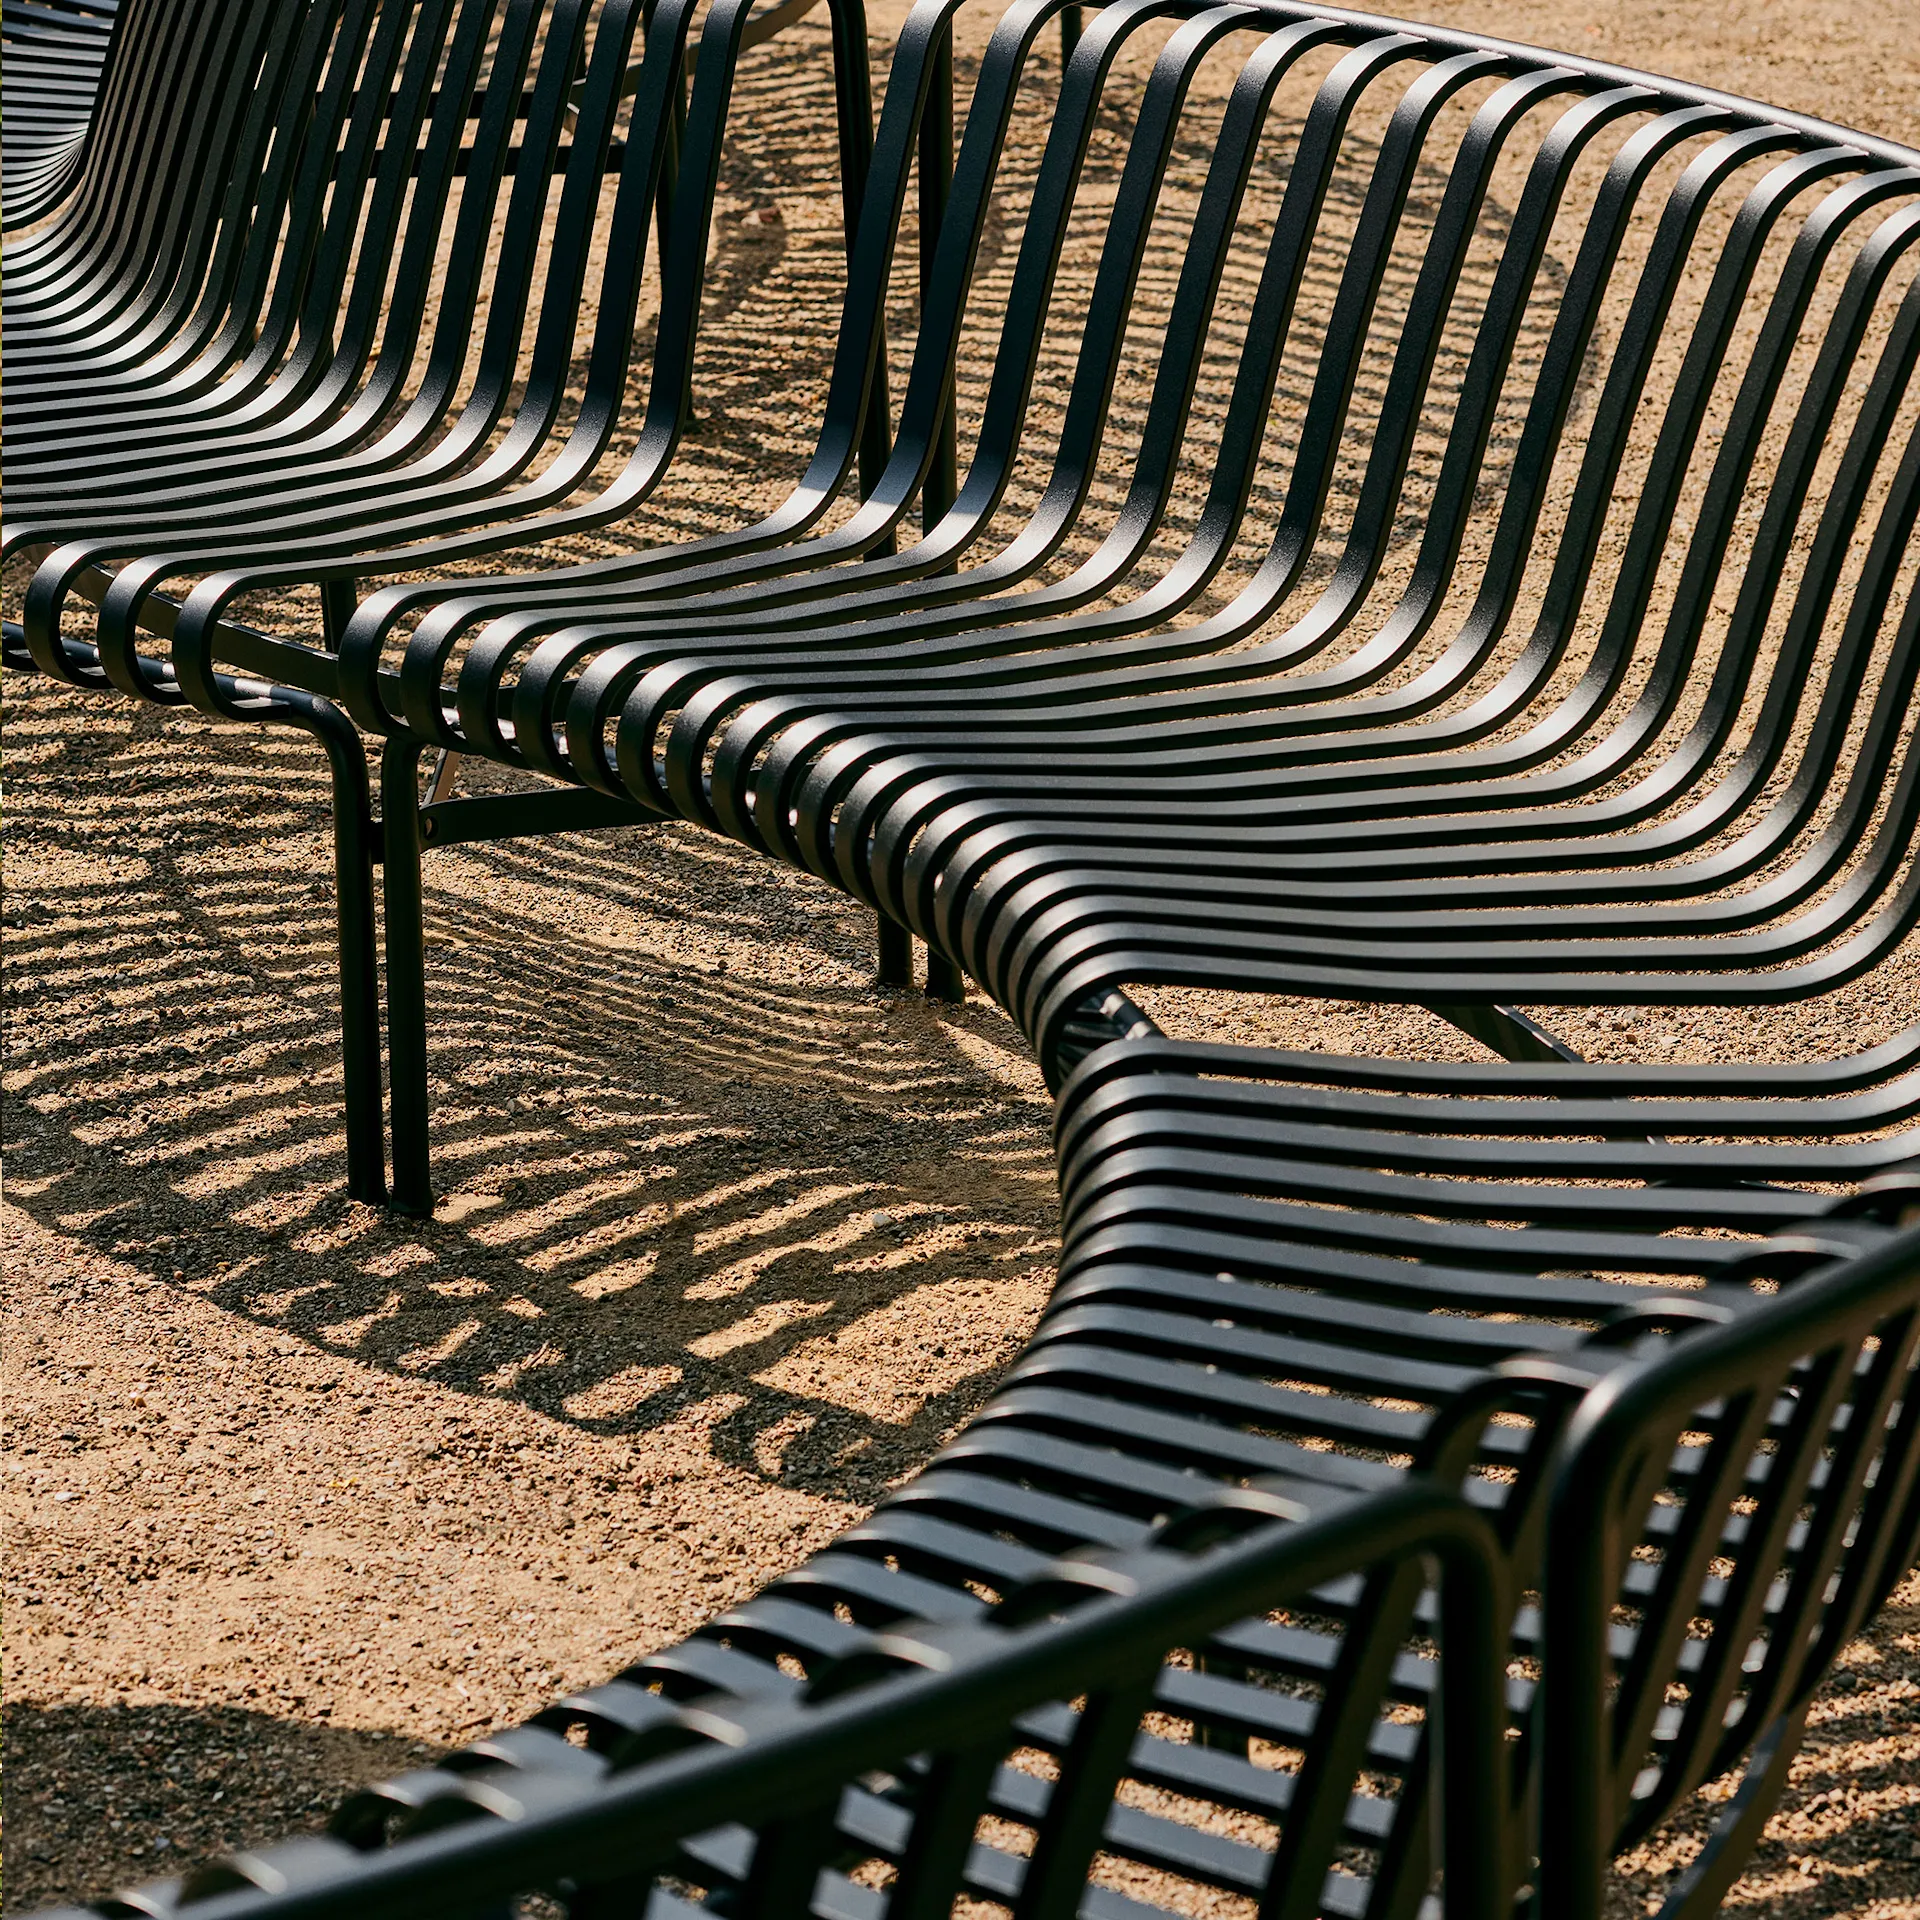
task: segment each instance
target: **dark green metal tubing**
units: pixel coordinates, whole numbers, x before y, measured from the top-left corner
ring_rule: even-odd
[[[692,0],[425,0],[403,9],[321,0],[7,0],[6,150],[8,222],[29,214],[21,193],[74,189],[49,226],[7,248],[5,552],[54,562],[8,664],[169,705],[184,697],[227,719],[269,717],[221,692],[236,671],[332,697],[363,590],[444,558],[532,544],[568,526],[620,521],[657,485],[675,454],[691,381],[705,246],[738,51],[797,14],[748,21],[748,0],[716,6],[697,34],[704,55],[690,105]],[[837,146],[848,208],[861,204],[872,143],[868,37],[860,0],[830,0]],[[609,486],[589,482],[625,412],[644,255],[658,214],[663,258],[653,401],[640,447]],[[229,616],[249,590],[314,585],[322,597],[319,636],[292,640],[253,631]],[[587,399],[575,416],[562,404],[569,357],[551,344],[595,296],[602,302]],[[473,468],[507,401],[522,350],[534,358],[502,456]],[[862,456],[884,464],[889,429],[881,361]],[[463,374],[473,309],[484,293],[492,314],[478,372]],[[163,673],[139,649],[153,632],[173,643]],[[568,821],[637,815],[568,801]],[[622,175],[611,211],[600,186],[607,171]]]
[[[1909,1562],[1920,1449],[1914,1356],[1920,1349],[1920,1261],[1911,1232],[1901,1242],[1785,1288],[1773,1308],[1694,1335],[1672,1352],[1619,1369],[1594,1384],[1571,1423],[1548,1518],[1542,1687],[1536,1709],[1542,1796],[1538,1912],[1555,1920],[1599,1920],[1612,1853],[1662,1818],[1709,1767],[1659,1768],[1650,1789],[1642,1769],[1655,1750],[1652,1730],[1677,1696],[1720,1744],[1724,1699],[1738,1699],[1747,1778],[1661,1911],[1668,1920],[1695,1920],[1714,1912],[1744,1865],[1787,1775],[1815,1686]],[[1681,1593],[1732,1546],[1733,1573],[1721,1572],[1720,1629],[1704,1643],[1658,1604],[1665,1595],[1632,1577],[1636,1550],[1657,1540],[1667,1583]],[[1635,1658],[1616,1657],[1622,1603],[1643,1613]],[[1675,1497],[1667,1464],[1686,1435],[1697,1464]],[[1786,1273],[1815,1257],[1785,1248]]]
[[[954,155],[954,78],[951,28],[942,37],[936,54],[927,106],[921,122],[919,153],[919,264],[921,300],[924,304],[931,295],[940,232],[951,193]],[[931,463],[922,488],[922,530],[930,534],[954,504],[957,491],[957,396],[950,385],[941,410]]]
[[[361,737],[338,707],[301,690],[224,679],[224,696],[251,719],[305,731],[320,743],[328,760],[334,847],[337,964],[348,1191],[354,1198],[376,1205],[386,1200],[384,1123],[381,1094],[380,992],[372,872],[381,854],[372,813],[368,765]],[[11,670],[35,671],[20,629],[9,621],[0,640],[0,655]],[[91,684],[99,684],[98,655],[84,646],[75,648],[72,665]],[[171,690],[167,667],[148,658],[143,666],[156,690]]]
[[[121,0],[7,0],[0,29],[0,72],[4,77],[4,111],[0,115],[0,191],[6,230],[13,231],[43,219],[71,192],[86,156],[97,98],[113,56]]]

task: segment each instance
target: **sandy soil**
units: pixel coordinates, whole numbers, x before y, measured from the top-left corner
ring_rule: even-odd
[[[1011,1025],[978,996],[961,1009],[874,989],[863,916],[823,888],[678,828],[436,852],[428,862],[439,1213],[406,1224],[344,1201],[332,1040],[325,786],[306,746],[8,681],[7,706],[5,1146],[7,1910],[91,1894],[315,1821],[341,1791],[596,1679],[737,1598],[841,1529],[967,1416],[1031,1325],[1047,1292],[1053,1218],[1044,1092]],[[1920,1581],[1913,1580],[1823,1693],[1789,1799],[1730,1909],[1755,1916],[1920,1916]],[[1920,16],[1911,0],[1882,6],[1446,1],[1429,14],[1670,71],[1920,141]],[[777,494],[805,446],[832,305],[825,178],[748,151],[732,163],[716,295],[735,309],[735,367],[702,394],[701,482],[661,502],[663,525],[700,524],[703,500]],[[1428,1017],[1164,998],[1169,1024],[1238,1036],[1471,1052]],[[1913,1018],[1912,969],[1877,975],[1879,1003],[1824,1009],[1795,1038],[1824,1052],[1869,1021]],[[1635,1913],[1686,1855],[1685,1834],[1624,1864],[1616,1907]],[[1671,1046],[1782,1044],[1693,1022]],[[1649,1043],[1594,1016],[1577,1036],[1591,1051]],[[769,125],[798,112],[768,65]]]

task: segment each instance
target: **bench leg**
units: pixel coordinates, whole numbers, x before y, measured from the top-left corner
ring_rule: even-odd
[[[879,914],[876,918],[876,980],[879,985],[908,986],[912,979],[912,946],[910,930]]]
[[[368,764],[359,736],[344,714],[327,702],[305,698],[287,717],[320,740],[327,753],[331,778],[336,892],[336,924],[349,1194],[356,1199],[378,1205],[386,1200],[384,1129],[382,1113],[378,975],[373,894],[374,834]]]
[[[337,655],[346,626],[357,606],[357,585],[350,577],[323,581],[320,586],[324,640],[329,651]]]
[[[927,951],[926,978],[926,993],[929,998],[955,1004],[964,1002],[966,995],[965,977],[961,968],[929,944]]]
[[[428,1140],[428,1087],[418,770],[422,748],[418,742],[390,737],[382,748],[380,781],[383,848],[387,1032],[392,1168],[391,1206],[403,1214],[429,1215],[433,1206]]]

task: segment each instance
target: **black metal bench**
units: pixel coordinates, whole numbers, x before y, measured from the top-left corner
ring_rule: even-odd
[[[926,938],[935,991],[971,973],[1016,1015],[1054,1083],[1101,1032],[1103,999],[1130,980],[1428,1003],[1516,1058],[1564,1054],[1518,1004],[1771,1002],[1827,989],[1883,957],[1909,924],[1907,785],[1876,820],[1878,785],[1899,772],[1914,616],[1905,568],[1920,480],[1913,434],[1919,155],[1814,121],[1596,63],[1306,6],[1105,8],[1076,44],[1005,307],[971,470],[957,488],[950,395],[981,235],[1003,199],[1000,137],[1054,8],[1015,8],[984,59],[957,159],[891,458],[844,525],[816,530],[851,475],[910,157],[945,140],[945,6],[917,10],[896,58],[819,458],[789,507],[740,534],[527,577],[418,583],[373,594],[343,623],[339,650],[249,642],[252,669],[335,692],[361,726],[385,735],[396,1192],[425,1205],[427,1113],[416,850],[465,835],[450,817],[403,830],[420,755],[471,752],[594,791],[638,817],[689,817],[824,875],[878,908],[897,978],[907,929]],[[1111,202],[1095,206],[1102,251],[1057,442],[1029,448],[1033,358],[1061,317],[1058,241],[1083,201],[1081,142],[1116,108],[1132,128]],[[1257,30],[1150,301],[1139,276],[1196,74]],[[1111,409],[1127,325],[1156,325],[1147,425],[1120,436]],[[1222,277],[1279,143],[1254,297],[1236,306]],[[189,605],[174,651],[209,702],[224,643]],[[1197,431],[1208,328],[1252,316],[1210,376],[1222,424]],[[1300,359],[1296,442],[1262,452],[1289,352]],[[1138,98],[1112,79],[1129,45],[1166,42]],[[1037,505],[1005,491],[1023,459],[1048,483]],[[558,820],[563,801],[529,800],[519,831]],[[1503,182],[1498,256],[1477,256]],[[493,803],[472,832],[510,831],[511,805]],[[1306,107],[1297,129],[1278,113],[1292,83]],[[1860,702],[1873,703],[1865,742],[1845,741]],[[893,553],[916,502],[928,531]]]
[[[1440,1743],[1463,1783],[1443,1817],[1457,1912],[1492,1915],[1500,1872],[1501,1699],[1496,1685],[1501,1572],[1489,1528],[1458,1498],[1418,1480],[1373,1501],[1270,1481],[1198,1505],[1118,1551],[1013,1553],[1028,1570],[989,1605],[952,1593],[932,1615],[914,1608],[934,1584],[849,1559],[842,1578],[866,1624],[845,1625],[810,1605],[769,1600],[733,1623],[736,1645],[689,1643],[657,1667],[557,1703],[534,1723],[350,1801],[330,1836],[238,1859],[133,1897],[142,1912],[273,1913],[499,1912],[503,1896],[560,1886],[570,1911],[699,1912],[698,1887],[725,1889],[727,1911],[758,1915],[944,1913],[964,1893],[1048,1917],[1089,1910],[1115,1920],[1156,1910],[1132,1895],[1087,1888],[1114,1782],[1136,1772],[1265,1812],[1289,1796],[1243,1760],[1139,1731],[1143,1712],[1239,1723],[1288,1740],[1307,1703],[1182,1664],[1213,1632],[1254,1642],[1264,1630],[1242,1616],[1278,1603],[1335,1608],[1364,1580],[1405,1603],[1427,1584],[1426,1556],[1446,1566],[1420,1669]],[[1326,1691],[1370,1707],[1404,1686],[1389,1674],[1398,1639],[1387,1640],[1354,1676],[1321,1676]],[[1256,1849],[1190,1829],[1180,1877],[1232,1875]],[[1337,1818],[1296,1848],[1301,1884],[1346,1884]],[[1376,1757],[1352,1747],[1320,1770],[1341,1797]],[[767,1649],[797,1638],[808,1646],[805,1681],[766,1663]],[[1001,1825],[999,1844],[974,1840],[983,1817]],[[1303,1635],[1265,1627],[1276,1647]],[[1171,1823],[1136,1815],[1141,1833]],[[1213,1765],[1183,1772],[1183,1753]]]
[[[707,242],[738,54],[810,10],[801,0],[749,17],[752,0],[726,0],[707,14],[689,100],[691,3],[587,9],[571,0],[504,12],[500,0],[433,0],[421,8],[130,0],[116,82],[88,163],[61,218],[8,256],[5,552],[37,561],[21,625],[6,631],[7,664],[166,705],[192,698],[319,737],[334,775],[349,1179],[359,1197],[385,1196],[371,866],[379,856],[362,745],[330,700],[332,675],[285,668],[270,639],[225,616],[239,595],[259,587],[317,583],[328,633],[352,610],[355,577],[553,537],[629,513],[666,473],[685,423]],[[872,141],[866,39],[860,0],[831,0],[840,168],[849,209],[861,195]],[[607,475],[607,448],[622,414],[650,223],[662,230],[662,297],[639,445]],[[171,635],[182,618],[212,624],[223,659],[203,673],[141,632]],[[632,808],[575,794],[546,807],[542,825],[588,825],[635,817]],[[577,311],[589,300],[596,315],[585,394],[564,410]],[[99,601],[90,639],[66,632],[76,594]],[[490,316],[475,366],[465,368],[474,308],[484,295]],[[175,116],[164,105],[185,93],[224,108]],[[530,354],[525,395],[512,398],[516,361]],[[186,602],[160,589],[199,580]],[[621,175],[609,206],[600,182]]]
[[[1740,1112],[1697,1073],[1689,1125],[1735,1138],[1719,1151],[1647,1142],[1681,1102],[1632,1099],[1604,1069],[1426,1068],[1416,1099],[1380,1063],[1146,1042],[1106,1046],[1068,1083],[1059,1118],[1066,1243],[1055,1301],[987,1407],[919,1476],[833,1546],[677,1646],[441,1763],[353,1797],[323,1841],[248,1856],[141,1896],[141,1912],[484,1911],[535,1887],[581,1914],[663,1897],[731,1908],[775,1897],[861,1920],[967,1895],[1028,1912],[1145,1920],[1215,1892],[1297,1914],[1411,1915],[1444,1870],[1448,1912],[1495,1914],[1531,1879],[1544,1912],[1597,1915],[1611,1850],[1656,1828],[1699,1782],[1747,1770],[1715,1839],[1673,1892],[1672,1915],[1709,1913],[1737,1873],[1781,1785],[1813,1687],[1920,1548],[1920,1464],[1913,1396],[1920,1300],[1919,1173],[1896,1165],[1841,1203],[1750,1176],[1823,1180],[1861,1169],[1842,1149],[1742,1143]],[[1269,1540],[1261,1574],[1218,1608],[1168,1601],[1150,1687],[1122,1617],[1085,1669],[1028,1669],[1023,1691],[1000,1695],[992,1621],[1100,1590],[1134,1592],[1139,1556],[1280,1510],[1306,1524]],[[977,1660],[984,1683],[972,1717],[897,1720],[850,1747],[828,1717],[807,1733],[804,1704],[915,1665],[957,1682]],[[1469,1550],[1461,1613],[1403,1556],[1425,1539],[1457,1539],[1462,1509],[1492,1525],[1491,1577]],[[1432,1807],[1435,1688],[1464,1653],[1496,1697],[1447,1696],[1440,1722],[1485,1768]],[[809,1807],[800,1826],[765,1815],[770,1774]],[[686,1782],[684,1747],[705,1739],[736,1749]],[[1463,1882],[1462,1817],[1497,1867]],[[1343,1559],[1317,1557],[1319,1525],[1339,1534]],[[1513,1720],[1511,1741],[1488,1738],[1480,1714]]]
[[[144,1912],[489,1911],[535,1887],[582,1914],[702,1902],[869,1916],[972,1896],[1027,1914],[1179,1909],[1189,1887],[1256,1900],[1273,1913],[1412,1914],[1432,1884],[1431,1646],[1440,1604],[1405,1554],[1452,1538],[1459,1580],[1487,1579],[1451,1486],[1496,1529],[1508,1653],[1539,1663],[1540,1691],[1481,1644],[1442,1734],[1473,1742],[1475,1683],[1506,1690],[1514,1768],[1494,1807],[1443,1805],[1448,1904],[1490,1913],[1537,1871],[1541,1912],[1596,1913],[1606,1860],[1705,1780],[1747,1769],[1728,1821],[1671,1906],[1709,1911],[1766,1817],[1818,1677],[1911,1558],[1920,1532],[1911,1386],[1920,1292],[1909,1120],[1920,1088],[1913,1037],[1817,1067],[1581,1066],[1514,1002],[1753,1004],[1805,996],[1885,958],[1912,919],[1912,779],[1879,802],[1914,687],[1918,167],[1902,149],[1641,75],[1326,9],[1121,3],[1092,15],[1073,47],[1010,296],[977,479],[958,487],[952,380],[1006,122],[1054,4],[1010,14],[982,68],[937,242],[898,438],[849,522],[819,534],[870,424],[880,301],[911,168],[944,161],[947,7],[914,14],[887,91],[815,492],[744,535],[584,569],[378,592],[309,644],[237,630],[221,596],[276,575],[267,553],[187,596],[164,664],[136,644],[171,555],[107,590],[93,656],[60,632],[61,598],[125,533],[44,564],[21,642],[42,666],[233,714],[301,712],[350,761],[345,709],[382,735],[397,1185],[426,1200],[419,848],[446,817],[417,805],[424,752],[480,753],[572,785],[467,817],[484,833],[550,830],[582,788],[643,818],[693,818],[847,887],[987,985],[1034,1041],[1059,1095],[1066,1253],[1055,1307],[980,1419],[838,1547],[615,1683],[343,1810],[335,1836],[142,1895]],[[1124,989],[1146,982],[1425,1002],[1527,1064],[1455,1068],[1189,1047],[1165,1040]],[[1236,74],[1172,268],[1152,402],[1111,528],[1094,513],[1120,355],[1188,92],[1210,53]],[[1128,98],[1131,120],[1055,458],[1056,494],[1008,506],[1086,134]],[[1138,1631],[1077,1720],[981,1617],[1053,1607],[1099,1553],[1140,1553]],[[1227,357],[1228,406],[1201,496],[1179,489],[1206,337],[1269,118],[1291,75],[1311,97],[1283,141],[1262,286]],[[1184,1641],[1153,1604],[1167,1551],[1275,1498],[1300,1503],[1260,1576]],[[1277,373],[1317,258],[1329,260],[1287,486],[1224,609],[1203,606],[1244,533]],[[1389,268],[1408,231],[1419,239],[1370,418],[1354,412]],[[998,1689],[970,1722],[887,1672],[976,1660]],[[1598,628],[1595,544],[1643,414],[1653,417]],[[826,1696],[876,1674],[870,1742],[846,1744]],[[286,562],[288,576],[358,580],[377,569],[347,541]],[[1495,260],[1461,293],[1503,166],[1517,183]],[[1554,221],[1591,162],[1571,268],[1547,272]],[[1133,34],[1166,42],[1137,99],[1111,80]],[[1669,556],[1687,463],[1711,426],[1711,469]],[[1427,406],[1442,411],[1410,532],[1407,487]],[[1484,504],[1472,599],[1445,597]],[[1340,448],[1355,450],[1348,523],[1329,519]],[[925,1709],[926,1758],[905,1759],[899,1718]],[[809,1753],[804,1805],[765,1784]],[[1454,158],[1403,226],[1441,134]],[[734,1750],[675,1763],[662,1750],[703,1738]],[[890,553],[916,503],[926,537]],[[1535,626],[1516,624],[1536,555]]]
[[[702,35],[707,55],[689,107],[680,102],[691,6],[612,6],[599,19],[567,1],[509,17],[491,0],[378,13],[349,4],[291,16],[266,2],[239,12],[236,41],[250,24],[264,65],[238,97],[248,128],[222,169],[181,201],[252,210],[238,244],[254,272],[222,325],[255,337],[243,362],[197,363],[189,389],[88,390],[86,361],[71,369],[60,422],[34,380],[25,386],[26,430],[12,452],[10,550],[61,548],[36,579],[27,631],[57,660],[62,602],[100,561],[113,567],[101,637],[128,630],[162,583],[215,576],[221,607],[252,586],[338,579],[349,560],[377,573],[600,524],[645,498],[679,429],[699,276],[734,63],[749,28],[746,0],[719,8]],[[570,517],[544,514],[590,484],[621,412],[649,221],[684,174],[685,206],[667,290],[654,419],[631,463]],[[854,0],[834,9],[849,195],[864,178],[865,33]],[[578,423],[560,423],[576,317],[585,303],[596,322]],[[72,419],[105,407],[115,422],[113,445],[81,440]],[[489,312],[474,369],[462,369],[477,304]],[[510,400],[518,357],[530,354],[524,396]],[[622,176],[611,209],[599,205],[606,171]],[[427,293],[436,266],[450,276],[436,310]],[[606,265],[589,265],[595,239],[605,243]],[[170,455],[164,488],[151,464]]]
[[[504,649],[483,635],[453,679],[462,717],[511,712],[516,753],[813,868],[923,935],[1013,1011],[1057,1083],[1074,1023],[1112,987],[1143,982],[1436,1004],[1502,1051],[1543,1058],[1560,1051],[1512,1003],[1773,1004],[1836,988],[1884,960],[1913,923],[1911,774],[1904,733],[1919,629],[1909,570],[1920,477],[1914,368],[1920,345],[1920,156],[1703,95],[1509,60],[1442,35],[1423,48],[1383,26],[1330,74],[1316,103],[1329,156],[1358,94],[1388,84],[1394,109],[1338,279],[1270,543],[1243,562],[1221,612],[1181,625],[1237,536],[1297,277],[1321,182],[1296,163],[1276,225],[1201,518],[1181,542],[1150,558],[1145,540],[1173,493],[1176,441],[1217,283],[1203,244],[1222,228],[1242,161],[1224,141],[1212,161],[1222,222],[1197,217],[1156,374],[1167,419],[1122,478],[1144,504],[1060,582],[1035,574],[1052,544],[1011,528],[1027,579],[997,560],[910,587],[816,586],[821,605],[727,606],[724,639],[698,644],[704,603],[599,617],[511,657],[516,677],[492,687]],[[1369,419],[1353,387],[1415,163],[1446,95],[1477,76],[1490,91],[1458,145]],[[1502,144],[1530,162],[1499,268],[1469,301],[1460,282]],[[1614,149],[1572,258],[1555,280],[1540,253],[1581,151],[1606,128]],[[1081,348],[1090,463],[1116,327]],[[1340,452],[1357,467],[1345,526],[1327,508]],[[984,515],[918,550],[919,564],[986,535]],[[1442,388],[1435,351],[1446,325],[1469,329]],[[1040,250],[1016,317],[1046,300]],[[1423,484],[1408,459],[1440,411]],[[1516,338],[1535,314],[1535,362],[1516,366]],[[1599,534],[1613,511],[1622,543],[1602,565]],[[1508,464],[1488,449],[1505,404]]]

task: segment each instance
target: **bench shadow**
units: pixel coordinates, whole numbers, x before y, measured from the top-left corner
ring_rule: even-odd
[[[1819,1690],[1787,1790],[1726,1905],[1727,1911],[1766,1920],[1811,1920],[1828,1914],[1892,1915],[1908,1911],[1920,1878],[1920,1728],[1911,1712],[1889,1711],[1890,1702],[1912,1702],[1920,1675],[1920,1574],[1912,1574],[1846,1653]],[[1624,1855],[1613,1870],[1607,1920],[1624,1920],[1656,1910],[1674,1876],[1693,1858],[1723,1803],[1721,1791],[1710,1786],[1683,1807],[1652,1840]]]
[[[345,1198],[321,782],[302,745],[175,717],[102,740],[102,705],[47,686],[7,689],[16,774],[8,824],[6,1132],[9,1198],[41,1223],[234,1313],[376,1368],[471,1394],[507,1397],[592,1432],[640,1434],[717,1391],[745,1397],[714,1430],[714,1446],[745,1471],[855,1496],[913,1465],[983,1397],[1032,1318],[1007,1289],[1036,1305],[1055,1233],[1045,1097],[1014,1028],[984,1001],[952,1009],[872,985],[868,916],[821,885],[681,829],[640,829],[450,850],[428,859],[429,995],[438,1211],[409,1222]],[[37,781],[30,744],[70,720],[94,728],[95,757]]]
[[[429,1762],[437,1750],[406,1736],[295,1721],[233,1707],[35,1705],[9,1700],[5,1712],[7,1795],[4,1854],[5,1908],[8,1914],[95,1898],[239,1847],[265,1844],[319,1825],[340,1795],[374,1779]]]

